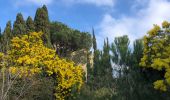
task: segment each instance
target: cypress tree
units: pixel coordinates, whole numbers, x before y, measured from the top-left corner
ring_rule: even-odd
[[[50,46],[51,45],[50,40],[50,28],[49,30],[50,26],[50,23],[48,13],[48,11],[45,5],[41,8],[38,8],[36,12],[35,19],[34,17],[35,27],[35,31],[37,32],[42,31],[43,33],[42,40],[43,38],[44,43],[48,46]]]
[[[0,52],[2,52],[2,38],[1,27],[0,30]]]
[[[4,34],[2,35],[6,38],[4,39],[10,39],[12,36],[12,32],[11,21],[8,21],[4,30]]]
[[[29,16],[26,21],[26,25],[27,33],[34,32],[35,30],[34,22],[33,21],[31,17]]]
[[[12,30],[11,25],[11,21],[8,21],[6,25],[5,29],[3,33],[2,40],[3,44],[2,42],[3,46],[2,44],[2,51],[5,52],[7,52],[5,51],[9,49],[10,41],[12,37]]]
[[[101,55],[100,56],[100,52],[101,51],[97,50],[97,46],[95,34],[94,29],[93,30],[93,40],[92,38],[93,42],[93,74],[92,79],[93,83],[92,81],[93,86],[92,84],[93,88],[93,89],[97,89],[100,88],[100,82],[99,84],[100,78],[100,59],[99,59]]]
[[[96,39],[94,31],[94,29],[92,30],[93,34],[93,40],[92,38],[93,42],[93,67],[94,71],[93,69],[94,73],[94,77],[95,76],[97,75],[97,71],[99,66],[98,67],[99,57],[99,51],[97,50]]]
[[[103,51],[101,59],[101,65],[100,72],[101,70],[100,74],[101,72],[101,77],[103,77],[103,80],[106,80],[104,81],[103,82],[102,85],[108,87],[110,87],[111,86],[113,81],[111,80],[113,80],[112,73],[111,58],[110,60],[111,56],[110,58],[110,52],[109,54],[110,50],[110,47],[108,37],[105,42],[104,40],[104,42]]]
[[[100,59],[101,55],[99,50],[95,50],[97,51],[94,51],[93,64],[93,82],[94,86],[93,84],[95,90],[96,89],[97,89],[101,87],[100,81],[101,79],[101,72],[100,74],[101,70],[101,60]]]
[[[3,41],[1,40],[2,38],[1,28],[0,29],[0,43]]]
[[[46,6],[44,4],[42,8],[48,15],[48,10]]]
[[[107,41],[106,43],[104,40],[103,52],[102,57],[102,61],[105,61],[103,62],[104,66],[104,69],[110,69],[111,71],[110,67],[111,68],[110,55],[109,53],[110,49],[108,38],[107,38],[106,42]]]
[[[93,37],[93,47],[94,51],[97,50],[97,46],[96,39],[94,31],[94,29],[92,29]]]
[[[24,19],[21,13],[18,13],[16,19],[15,23],[14,21],[13,29],[13,33],[16,37],[16,35],[26,34],[26,24]]]
[[[87,66],[86,64],[87,70],[87,80],[86,78],[87,83],[90,83],[91,80],[92,70],[90,62],[91,59],[90,58],[91,52],[88,51],[87,54]]]

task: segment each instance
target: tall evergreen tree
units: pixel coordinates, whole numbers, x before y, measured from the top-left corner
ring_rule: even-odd
[[[2,36],[1,27],[0,30],[0,52],[2,52]]]
[[[126,58],[125,56],[126,59],[130,59],[129,62],[123,65],[124,67],[123,71],[122,69],[122,74],[117,81],[117,85],[118,89],[117,88],[118,93],[118,97],[124,100],[143,100],[144,97],[145,99],[146,100],[147,100],[144,95],[148,95],[146,94],[145,93],[146,89],[148,89],[148,87],[142,86],[144,82],[143,78],[142,77],[141,68],[139,67],[139,63],[142,56],[143,49],[143,45],[141,40],[136,40],[133,45],[133,51],[130,55],[130,56]],[[124,61],[126,61],[125,59]]]
[[[45,4],[44,6],[43,4],[42,8],[48,15],[48,10]]]
[[[110,48],[108,39],[108,37],[106,42],[104,39],[104,42],[103,51],[101,51],[97,50],[96,46],[94,45],[93,45],[94,53],[93,64],[94,62],[93,67],[93,75],[94,79],[93,84],[95,85],[93,85],[95,90],[101,88],[108,88],[112,87],[113,80],[112,73],[112,69],[110,57],[110,52],[109,54]],[[94,44],[96,43],[95,39],[95,35],[93,35],[93,42]]]
[[[0,35],[1,33],[1,26],[0,28]]]
[[[96,37],[95,36],[94,29],[92,30],[93,34],[93,40],[92,38],[93,42],[93,70],[94,76],[98,76],[97,75],[98,72],[97,72],[99,65],[98,67],[99,63],[99,59],[100,51],[98,50],[97,49]]]
[[[90,83],[91,82],[92,70],[90,61],[91,59],[90,58],[91,52],[88,51],[87,54],[87,66],[86,64],[87,72],[87,80],[86,78],[87,83]]]
[[[26,34],[26,24],[24,19],[21,13],[18,13],[16,18],[16,22],[15,20],[13,27],[13,32],[14,36],[24,34]]]
[[[115,78],[116,76],[117,80],[115,82],[118,95],[118,98],[121,100],[131,100],[127,98],[129,98],[129,96],[128,91],[130,90],[129,83],[129,76],[128,78],[129,74],[128,71],[131,53],[129,47],[129,43],[130,43],[129,39],[127,35],[123,35],[125,36],[117,37],[114,39],[114,43],[112,43],[111,52],[112,50],[112,60],[114,64],[114,73],[116,73]]]
[[[34,22],[30,16],[29,16],[26,21],[26,27],[27,33],[34,32],[35,30]]]
[[[94,89],[96,89],[94,90],[101,88],[100,80],[101,81],[100,79],[103,79],[99,76],[102,76],[100,75],[101,69],[101,58],[100,60],[101,56],[100,50],[96,50],[95,52],[94,50],[93,59],[93,80],[92,78],[93,82],[93,85],[94,83],[93,88]]]
[[[129,65],[130,59],[129,60],[130,54],[129,43],[130,43],[129,39],[127,35],[123,35],[125,36],[117,37],[114,39],[114,43],[112,43],[112,45],[111,50],[113,54],[112,59],[113,62],[121,66],[125,66]]]
[[[92,73],[94,74],[91,74],[91,78],[92,82],[93,86],[92,84],[94,90],[95,89],[96,89],[100,87],[99,80],[100,75],[99,77],[100,65],[100,52],[97,48],[97,46],[95,34],[94,29],[92,31],[93,35],[92,39],[93,43],[93,65],[92,66],[93,70]]]
[[[92,29],[93,37],[93,47],[94,51],[97,50],[97,46],[96,39],[94,31],[94,29]]]
[[[35,19],[34,17],[35,29],[36,32],[42,31],[44,33],[42,37],[44,42],[47,46],[51,46],[50,37],[50,25],[49,27],[50,23],[48,13],[48,11],[45,5],[41,8],[38,8],[36,12]]]
[[[0,29],[0,43],[3,42],[1,41],[2,37],[1,26]]]
[[[105,71],[106,69],[106,74],[111,72],[112,73],[111,61],[110,63],[111,59],[110,61],[110,52],[109,54],[110,48],[108,39],[107,37],[107,41],[105,44],[104,42],[103,53],[101,60],[102,59],[104,65],[103,66]],[[112,76],[112,75],[111,74],[111,76]]]
[[[12,32],[11,21],[8,21],[4,30],[2,39],[3,47],[2,46],[3,50],[1,51],[5,52],[7,52],[5,51],[9,49],[10,41],[12,37]]]
[[[113,82],[112,68],[110,56],[110,47],[108,37],[105,42],[104,40],[103,52],[101,58],[101,65],[100,69],[101,73],[100,72],[101,78],[102,76],[105,81],[103,81],[103,86],[107,87],[111,87]]]

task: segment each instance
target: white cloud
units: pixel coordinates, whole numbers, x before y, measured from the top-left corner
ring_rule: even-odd
[[[61,0],[63,1],[67,4],[70,4],[68,5],[73,4],[92,4],[98,6],[102,6],[113,7],[115,2],[115,0]]]
[[[15,0],[15,6],[19,6],[32,5],[38,5],[39,6],[44,4],[47,5],[51,4],[55,2],[56,3],[63,3],[63,4],[68,6],[76,4],[89,4],[97,6],[112,7],[114,6],[115,2],[115,0],[21,0],[23,1],[19,0]]]
[[[23,1],[19,0],[14,1],[16,2],[15,5],[18,6],[32,5],[36,5],[40,6],[45,4],[46,5],[52,4],[53,0],[21,0]]]
[[[113,41],[114,37],[125,35],[128,35],[131,41],[134,41],[135,39],[143,37],[147,32],[148,30],[152,28],[153,24],[156,24],[161,25],[162,21],[166,20],[170,21],[170,11],[169,13],[170,6],[170,2],[167,0],[148,0],[148,6],[137,11],[136,15],[132,16],[124,16],[122,17],[117,19],[111,16],[111,14],[105,14],[103,19],[99,25],[97,25],[97,27],[100,33],[98,35],[98,40],[101,46],[101,39],[106,38],[104,37],[109,37],[109,40],[112,41]],[[142,0],[137,0],[140,1]]]
[[[38,5],[47,4],[47,5],[52,3],[53,0],[25,0],[28,2],[33,3]]]

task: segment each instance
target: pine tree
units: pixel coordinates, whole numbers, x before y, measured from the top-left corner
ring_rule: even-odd
[[[35,29],[36,32],[42,31],[43,33],[42,40],[43,38],[44,43],[48,46],[52,45],[51,44],[50,39],[50,29],[48,28],[50,28],[49,24],[50,26],[49,16],[48,15],[48,11],[45,5],[41,8],[38,8],[36,12],[35,19],[34,17]]]
[[[27,32],[28,33],[36,31],[35,30],[34,22],[33,21],[31,17],[29,16],[26,21],[26,24],[27,28],[26,26]]]
[[[18,13],[16,18],[16,22],[15,20],[13,27],[13,32],[14,36],[24,34],[26,34],[26,24],[23,17],[21,13]]]

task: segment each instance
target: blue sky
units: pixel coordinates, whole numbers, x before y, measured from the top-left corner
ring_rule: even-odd
[[[96,32],[97,41],[99,45],[100,48],[103,43],[103,41],[105,37],[109,37],[109,41],[113,41],[115,36],[129,35],[130,40],[133,41],[138,38],[140,38],[154,25],[152,24],[156,24],[160,25],[162,21],[166,20],[170,21],[170,1],[168,0],[0,0],[0,26],[3,30],[5,26],[7,21],[10,20],[14,22],[17,13],[21,12],[23,15],[25,19],[29,16],[34,17],[36,9],[44,4],[46,4],[48,8],[49,12],[49,16],[51,21],[59,21],[64,23],[68,25],[73,28],[83,31],[91,32],[93,26]]]

